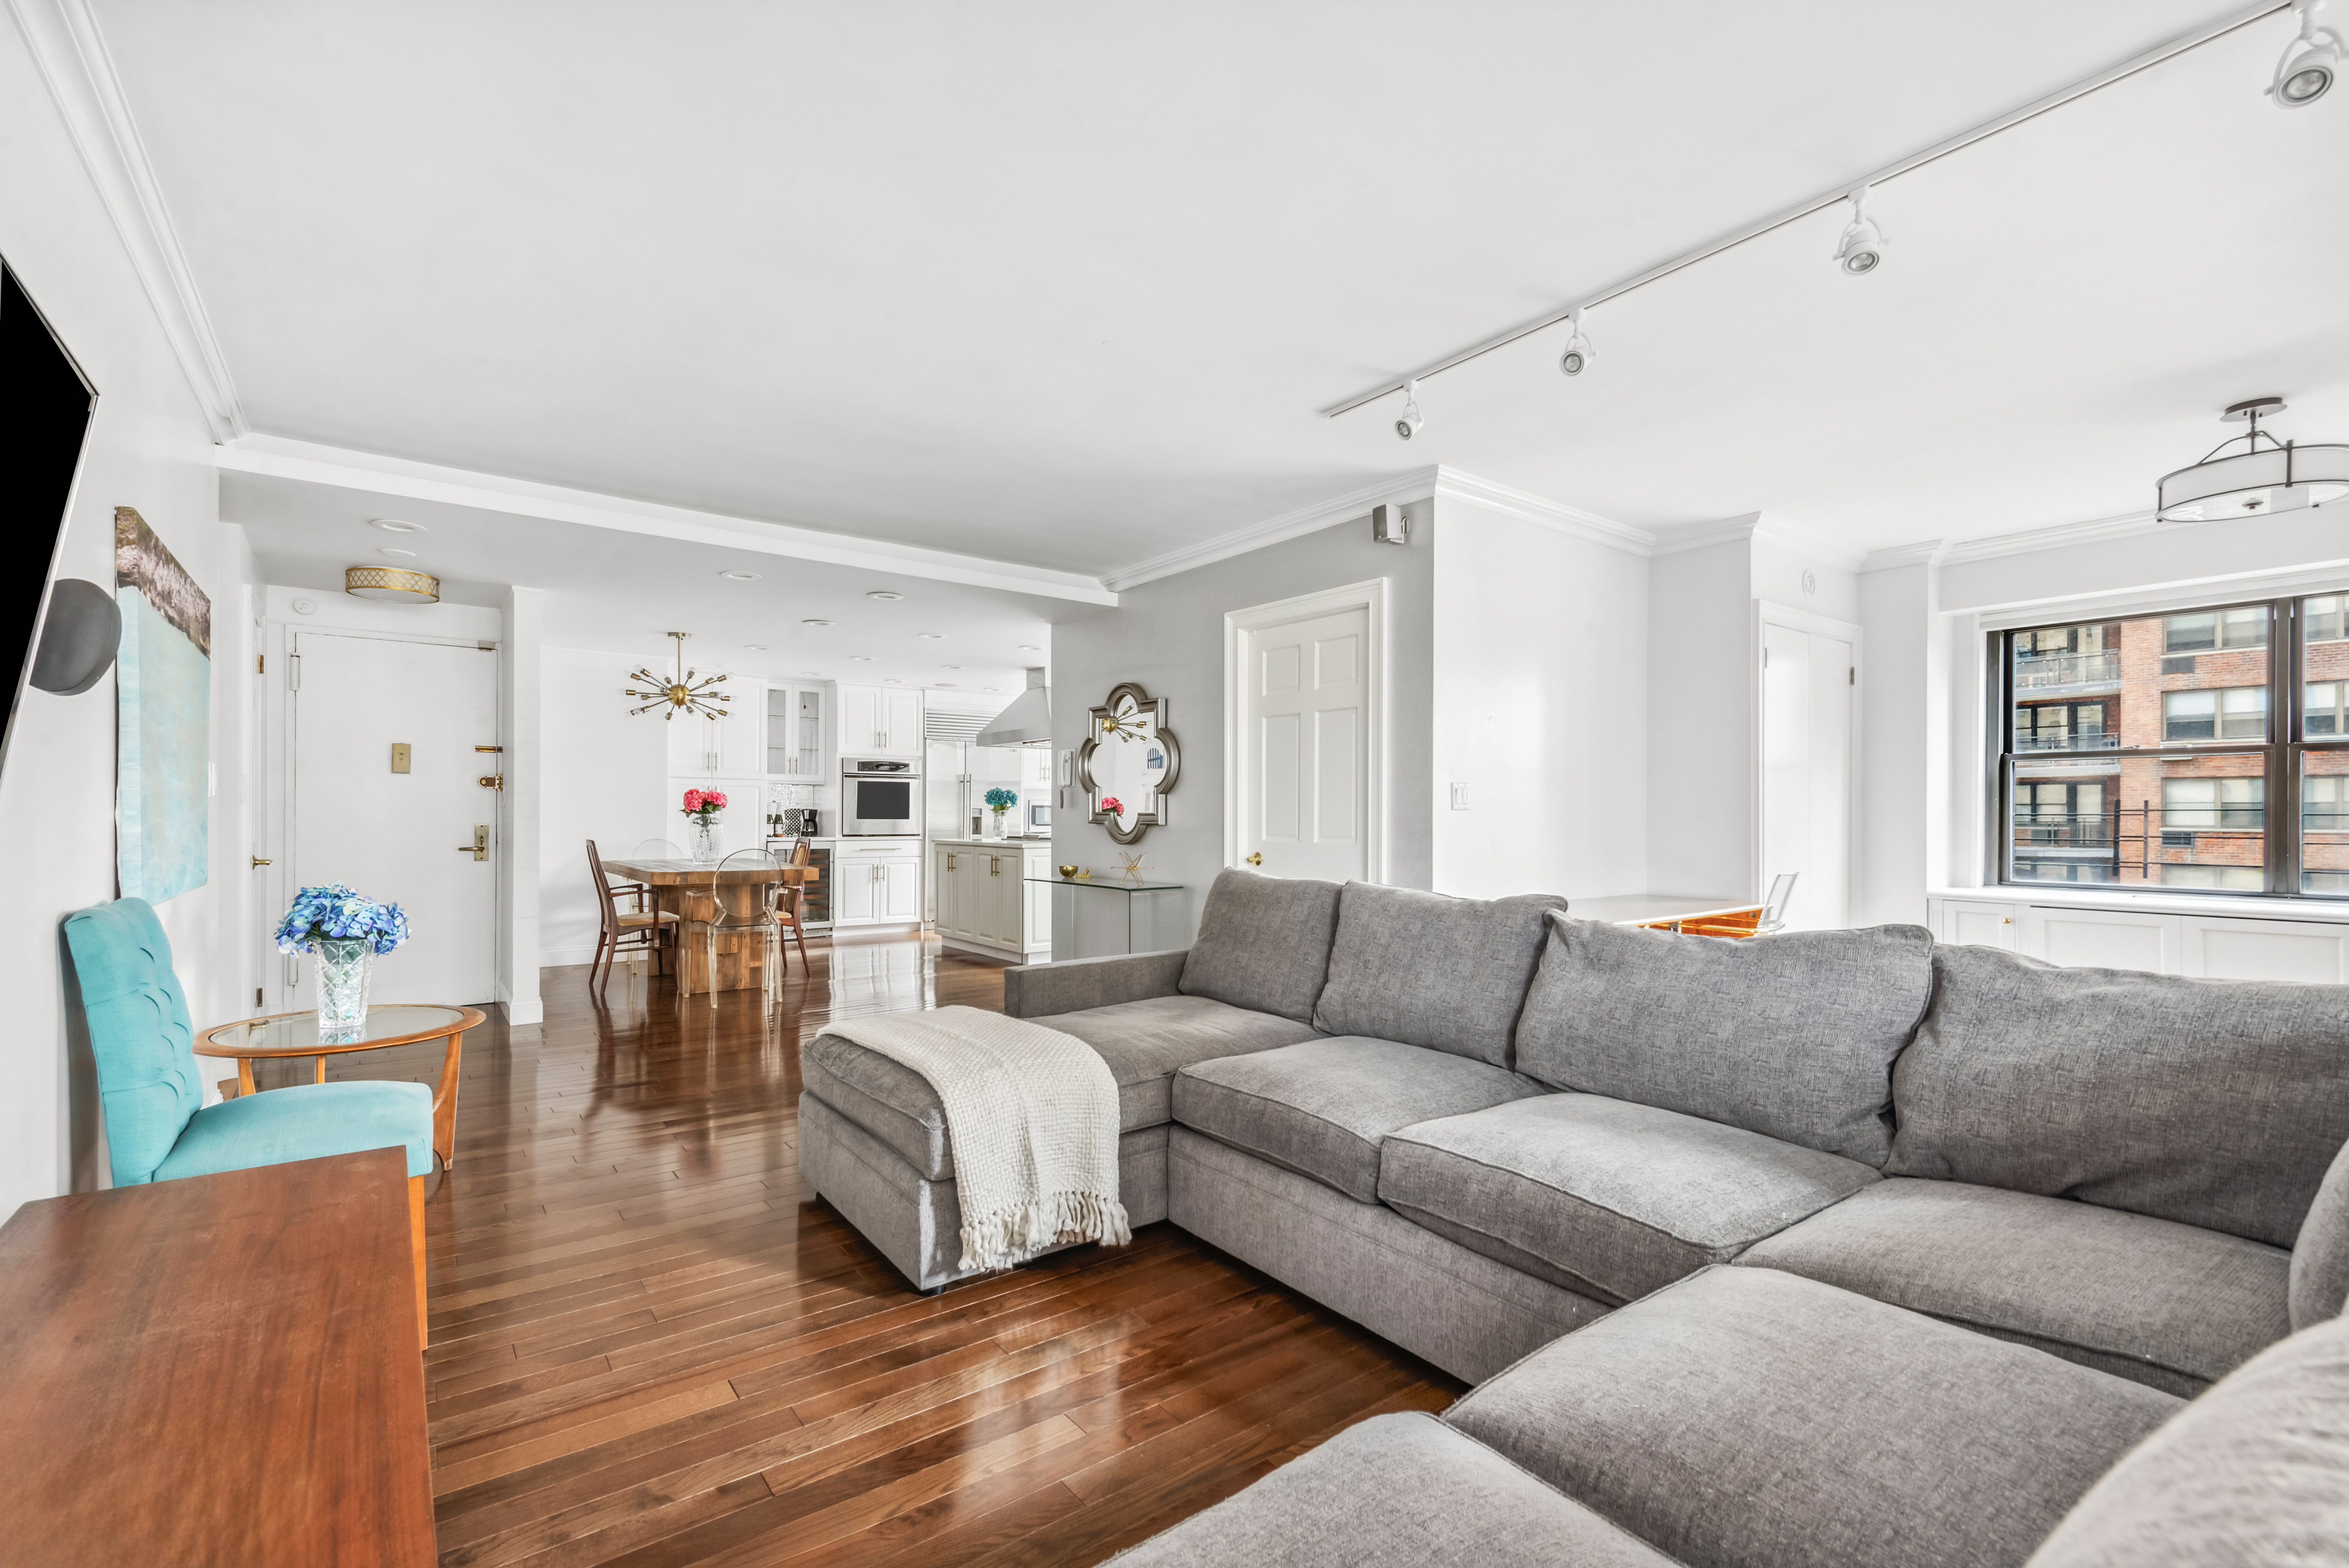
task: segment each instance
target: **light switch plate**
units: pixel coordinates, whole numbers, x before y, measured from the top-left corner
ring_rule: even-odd
[[[396,774],[407,774],[410,772],[410,743],[392,743],[390,771]]]
[[[1454,782],[1450,785],[1450,806],[1453,810],[1464,811],[1470,810],[1468,783],[1463,782]]]

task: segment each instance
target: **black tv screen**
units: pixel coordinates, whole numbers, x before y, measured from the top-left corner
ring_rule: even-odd
[[[0,262],[0,449],[7,455],[0,469],[0,516],[7,538],[17,541],[18,561],[43,568],[0,574],[0,672],[5,672],[9,704],[5,731],[0,731],[0,760],[4,760],[31,665],[96,394],[5,262]]]

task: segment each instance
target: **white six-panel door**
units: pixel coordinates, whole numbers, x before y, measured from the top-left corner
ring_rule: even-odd
[[[1237,717],[1237,859],[1269,874],[1342,881],[1370,879],[1373,696],[1371,612],[1366,606],[1240,631],[1237,647],[1240,709]]]

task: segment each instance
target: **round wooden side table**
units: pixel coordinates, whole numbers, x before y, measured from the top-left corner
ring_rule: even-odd
[[[476,1007],[431,1005],[380,1005],[370,1007],[360,1026],[322,1033],[316,1010],[250,1019],[205,1030],[191,1048],[197,1056],[237,1059],[240,1095],[257,1093],[252,1065],[257,1059],[316,1057],[316,1082],[326,1082],[326,1057],[445,1038],[447,1042],[440,1076],[432,1100],[434,1149],[444,1167],[453,1165],[453,1130],[463,1033],[485,1022],[486,1013]]]

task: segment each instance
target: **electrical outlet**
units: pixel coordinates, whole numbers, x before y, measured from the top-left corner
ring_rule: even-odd
[[[1470,810],[1468,783],[1454,782],[1450,785],[1450,806],[1452,810],[1464,811]]]

